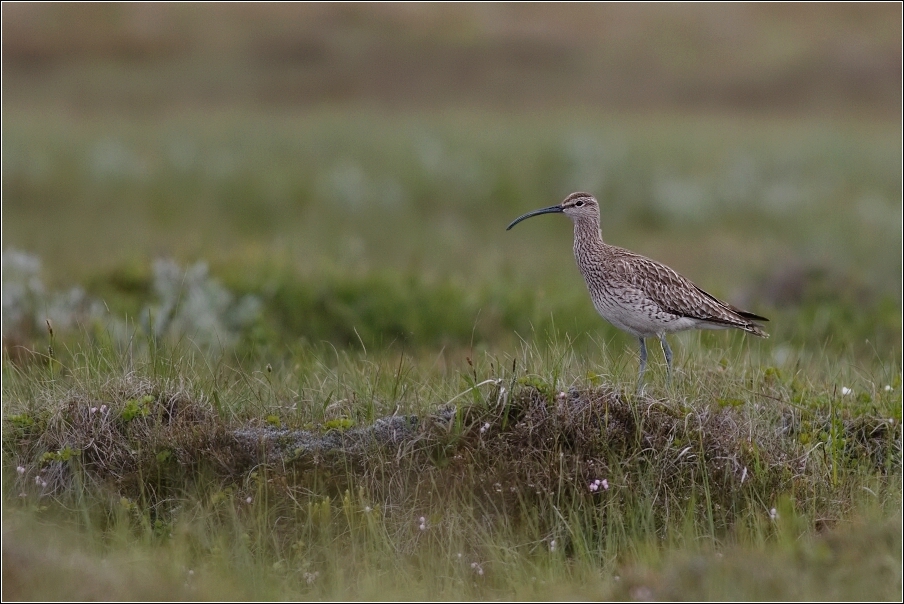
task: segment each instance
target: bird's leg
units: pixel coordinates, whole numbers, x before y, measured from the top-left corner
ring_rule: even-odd
[[[668,384],[671,385],[672,365],[672,352],[665,338],[665,334],[661,334],[659,338],[667,363],[667,376]]]
[[[645,343],[645,339],[643,337],[639,337],[640,347],[640,354],[639,369],[637,389],[638,393],[640,392],[642,387],[643,381],[643,376],[646,368],[647,358],[647,351]]]

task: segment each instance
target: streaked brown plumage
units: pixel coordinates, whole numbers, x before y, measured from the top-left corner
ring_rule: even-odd
[[[656,336],[660,341],[666,358],[670,377],[672,355],[665,338],[666,334],[689,329],[716,329],[737,328],[760,337],[769,337],[754,321],[769,321],[764,317],[739,309],[712,296],[672,269],[660,263],[622,248],[604,243],[600,229],[600,215],[598,201],[589,193],[577,192],[571,194],[560,204],[525,214],[512,222],[507,230],[526,218],[545,213],[563,213],[573,220],[574,226],[574,256],[586,283],[595,307],[601,316],[615,326],[637,337],[640,343],[639,389],[646,366],[646,351],[645,338]]]

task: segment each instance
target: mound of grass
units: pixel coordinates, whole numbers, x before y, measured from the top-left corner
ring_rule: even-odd
[[[527,510],[553,519],[555,507],[644,508],[652,530],[659,531],[681,519],[709,523],[718,532],[774,506],[781,494],[796,493],[826,522],[840,513],[836,502],[828,506],[830,490],[858,470],[880,479],[900,471],[901,422],[882,415],[869,397],[861,398],[859,411],[816,396],[782,404],[764,403],[756,399],[674,400],[628,395],[607,386],[556,392],[549,383],[534,377],[491,377],[478,384],[485,390],[476,401],[443,406],[419,415],[392,415],[357,426],[354,419],[339,417],[305,429],[284,428],[278,414],[244,424],[218,411],[215,402],[229,393],[211,394],[187,382],[130,373],[89,390],[74,388],[43,390],[38,400],[10,401],[20,412],[7,415],[4,424],[4,451],[22,470],[19,483],[39,483],[41,495],[70,493],[81,479],[155,507],[191,489],[201,476],[225,487],[240,488],[250,472],[264,469],[278,485],[270,497],[297,500],[300,491],[335,498],[359,489],[391,509],[427,507],[457,499],[460,505],[486,505],[512,522]],[[423,484],[444,485],[442,492],[422,500]]]
[[[486,356],[459,372],[405,366],[404,359],[337,354],[331,366],[318,351],[301,351],[289,363],[247,372],[160,346],[127,358],[114,347],[71,353],[44,366],[4,364],[3,481],[5,502],[22,527],[36,520],[74,525],[73,544],[87,538],[99,556],[143,547],[156,562],[151,574],[170,585],[164,593],[182,593],[181,582],[203,589],[221,574],[247,579],[249,597],[363,597],[378,586],[422,597],[547,597],[587,595],[582,585],[612,595],[672,594],[696,567],[685,556],[737,546],[739,560],[767,545],[784,553],[791,544],[846,525],[859,513],[884,518],[900,506],[900,384],[851,396],[771,370],[746,374],[741,366],[678,380],[679,392],[661,393],[654,382],[642,397],[597,375],[576,379],[577,359],[552,344],[548,350],[525,348],[513,364]],[[699,593],[723,593],[717,578],[741,566],[713,564],[703,569]],[[31,551],[24,545],[12,552],[19,585],[28,585]],[[834,566],[807,558],[798,567],[804,575]],[[793,593],[779,567],[768,567],[777,577],[776,595]],[[113,543],[92,541],[95,535],[119,535]],[[186,578],[186,569],[197,569],[198,580]],[[881,563],[867,572],[886,573]],[[751,586],[735,593],[760,593]],[[426,578],[444,576],[435,586]]]

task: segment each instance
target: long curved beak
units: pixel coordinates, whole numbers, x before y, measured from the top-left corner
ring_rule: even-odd
[[[565,210],[559,205],[553,206],[533,211],[525,214],[519,217],[509,224],[506,230],[510,230],[512,228],[518,223],[528,218],[539,215],[549,213],[561,213]]]

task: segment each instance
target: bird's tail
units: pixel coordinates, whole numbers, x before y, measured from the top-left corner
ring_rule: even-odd
[[[769,334],[763,330],[760,326],[754,323],[748,323],[746,326],[742,327],[743,330],[759,337],[768,338]]]
[[[741,327],[743,330],[762,338],[768,338],[769,334],[753,321],[768,321],[768,319],[759,315],[732,307],[732,309],[742,320],[746,320],[746,325]]]

